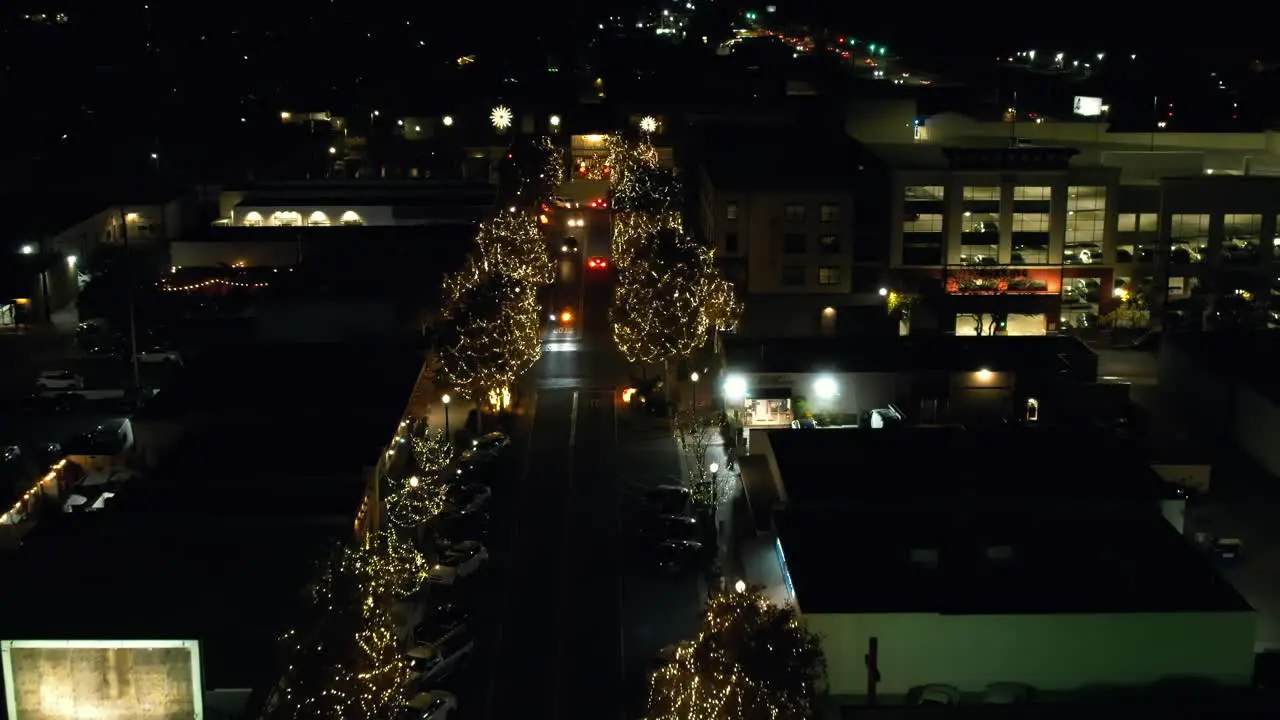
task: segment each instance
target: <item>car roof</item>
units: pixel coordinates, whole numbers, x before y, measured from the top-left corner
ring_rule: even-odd
[[[454,698],[453,694],[442,690],[431,690],[416,695],[407,702],[406,706],[413,709],[424,709],[437,699],[444,699],[448,700]]]
[[[692,492],[689,488],[679,485],[664,484],[651,488],[649,492],[654,493],[668,493],[677,492],[681,494],[689,494]]]
[[[434,647],[427,645],[416,645],[407,651],[406,655],[412,659],[430,659],[436,656],[437,652]]]

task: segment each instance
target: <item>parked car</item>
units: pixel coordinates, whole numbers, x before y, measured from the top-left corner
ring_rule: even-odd
[[[679,573],[702,568],[705,558],[704,546],[699,542],[691,540],[667,540],[658,544],[654,550],[654,561],[658,569],[672,573]]]
[[[47,370],[41,372],[36,381],[36,386],[42,390],[78,390],[83,389],[85,383],[83,377],[66,370]]]
[[[470,483],[459,487],[451,488],[446,494],[447,503],[458,513],[470,513],[481,509],[490,501],[492,494],[490,488],[480,483]]]
[[[699,525],[695,518],[685,515],[660,515],[643,519],[637,528],[636,538],[647,544],[660,544],[669,540],[684,541],[697,541],[699,537]]]
[[[396,709],[394,720],[446,720],[458,707],[457,697],[451,693],[441,690],[433,690],[417,694],[402,706]]]
[[[138,362],[143,363],[170,363],[180,365],[182,364],[182,358],[179,352],[170,348],[162,346],[157,346],[145,350],[139,351],[137,355]]]
[[[1012,682],[997,682],[988,685],[984,694],[984,704],[991,704],[1007,705],[1027,703],[1031,701],[1033,689],[1029,686],[1022,683]]]
[[[451,547],[466,541],[482,541],[487,539],[489,530],[489,518],[487,514],[477,511],[465,512],[454,510],[446,510],[431,518],[428,522],[430,532],[434,535],[435,541],[445,546]]]
[[[662,515],[676,516],[689,514],[692,506],[692,491],[688,488],[680,485],[664,484],[652,488],[646,492],[646,499],[649,505]]]
[[[428,644],[436,644],[451,631],[460,628],[465,628],[466,624],[472,617],[471,611],[459,605],[452,603],[446,603],[435,608],[427,613],[426,617],[413,629],[413,639],[415,645]]]
[[[474,650],[474,641],[468,633],[460,632],[449,636],[440,645],[416,645],[408,650],[406,654],[410,666],[409,685],[414,688],[420,688],[425,684],[438,682],[448,676],[461,664],[470,657]]]
[[[499,456],[504,449],[510,445],[510,437],[501,432],[492,432],[472,440],[472,447],[460,454],[459,461],[465,465],[475,465],[490,461]]]
[[[908,694],[908,704],[920,706],[951,706],[958,705],[961,697],[959,690],[953,686],[942,684],[929,684],[912,689]]]
[[[468,541],[457,544],[445,551],[441,560],[428,571],[427,581],[432,584],[454,585],[458,579],[471,575],[478,571],[489,558],[487,550],[480,542]]]

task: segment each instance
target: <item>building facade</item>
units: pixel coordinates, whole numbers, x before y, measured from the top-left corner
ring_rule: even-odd
[[[1118,286],[1114,265],[1119,172],[1112,168],[1075,168],[1068,163],[1075,151],[1064,148],[1018,148],[1010,149],[948,149],[943,167],[893,170],[889,264],[892,290],[911,296],[939,289],[946,299],[937,313],[937,330],[964,335],[1008,334],[1032,336],[1083,325],[1110,310]]]
[[[699,221],[701,234],[712,244],[726,274],[744,296],[746,309],[739,331],[747,335],[835,335],[842,307],[877,304],[878,271],[859,273],[853,262],[855,218],[854,190],[847,182],[834,182],[826,187],[775,187],[767,184],[757,185],[703,168],[699,178]]]

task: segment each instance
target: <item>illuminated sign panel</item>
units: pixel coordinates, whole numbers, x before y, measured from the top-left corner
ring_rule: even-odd
[[[1074,96],[1073,112],[1074,114],[1087,117],[1096,117],[1103,115],[1103,103],[1101,98],[1084,96]]]
[[[193,640],[123,640],[117,641],[9,640],[0,642],[9,720],[203,720],[203,708],[199,644]]]

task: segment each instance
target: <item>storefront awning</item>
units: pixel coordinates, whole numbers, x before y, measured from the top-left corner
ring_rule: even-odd
[[[789,399],[793,396],[791,388],[783,387],[776,387],[772,388],[766,387],[764,388],[752,388],[747,393],[747,399],[768,400],[774,400]]]

